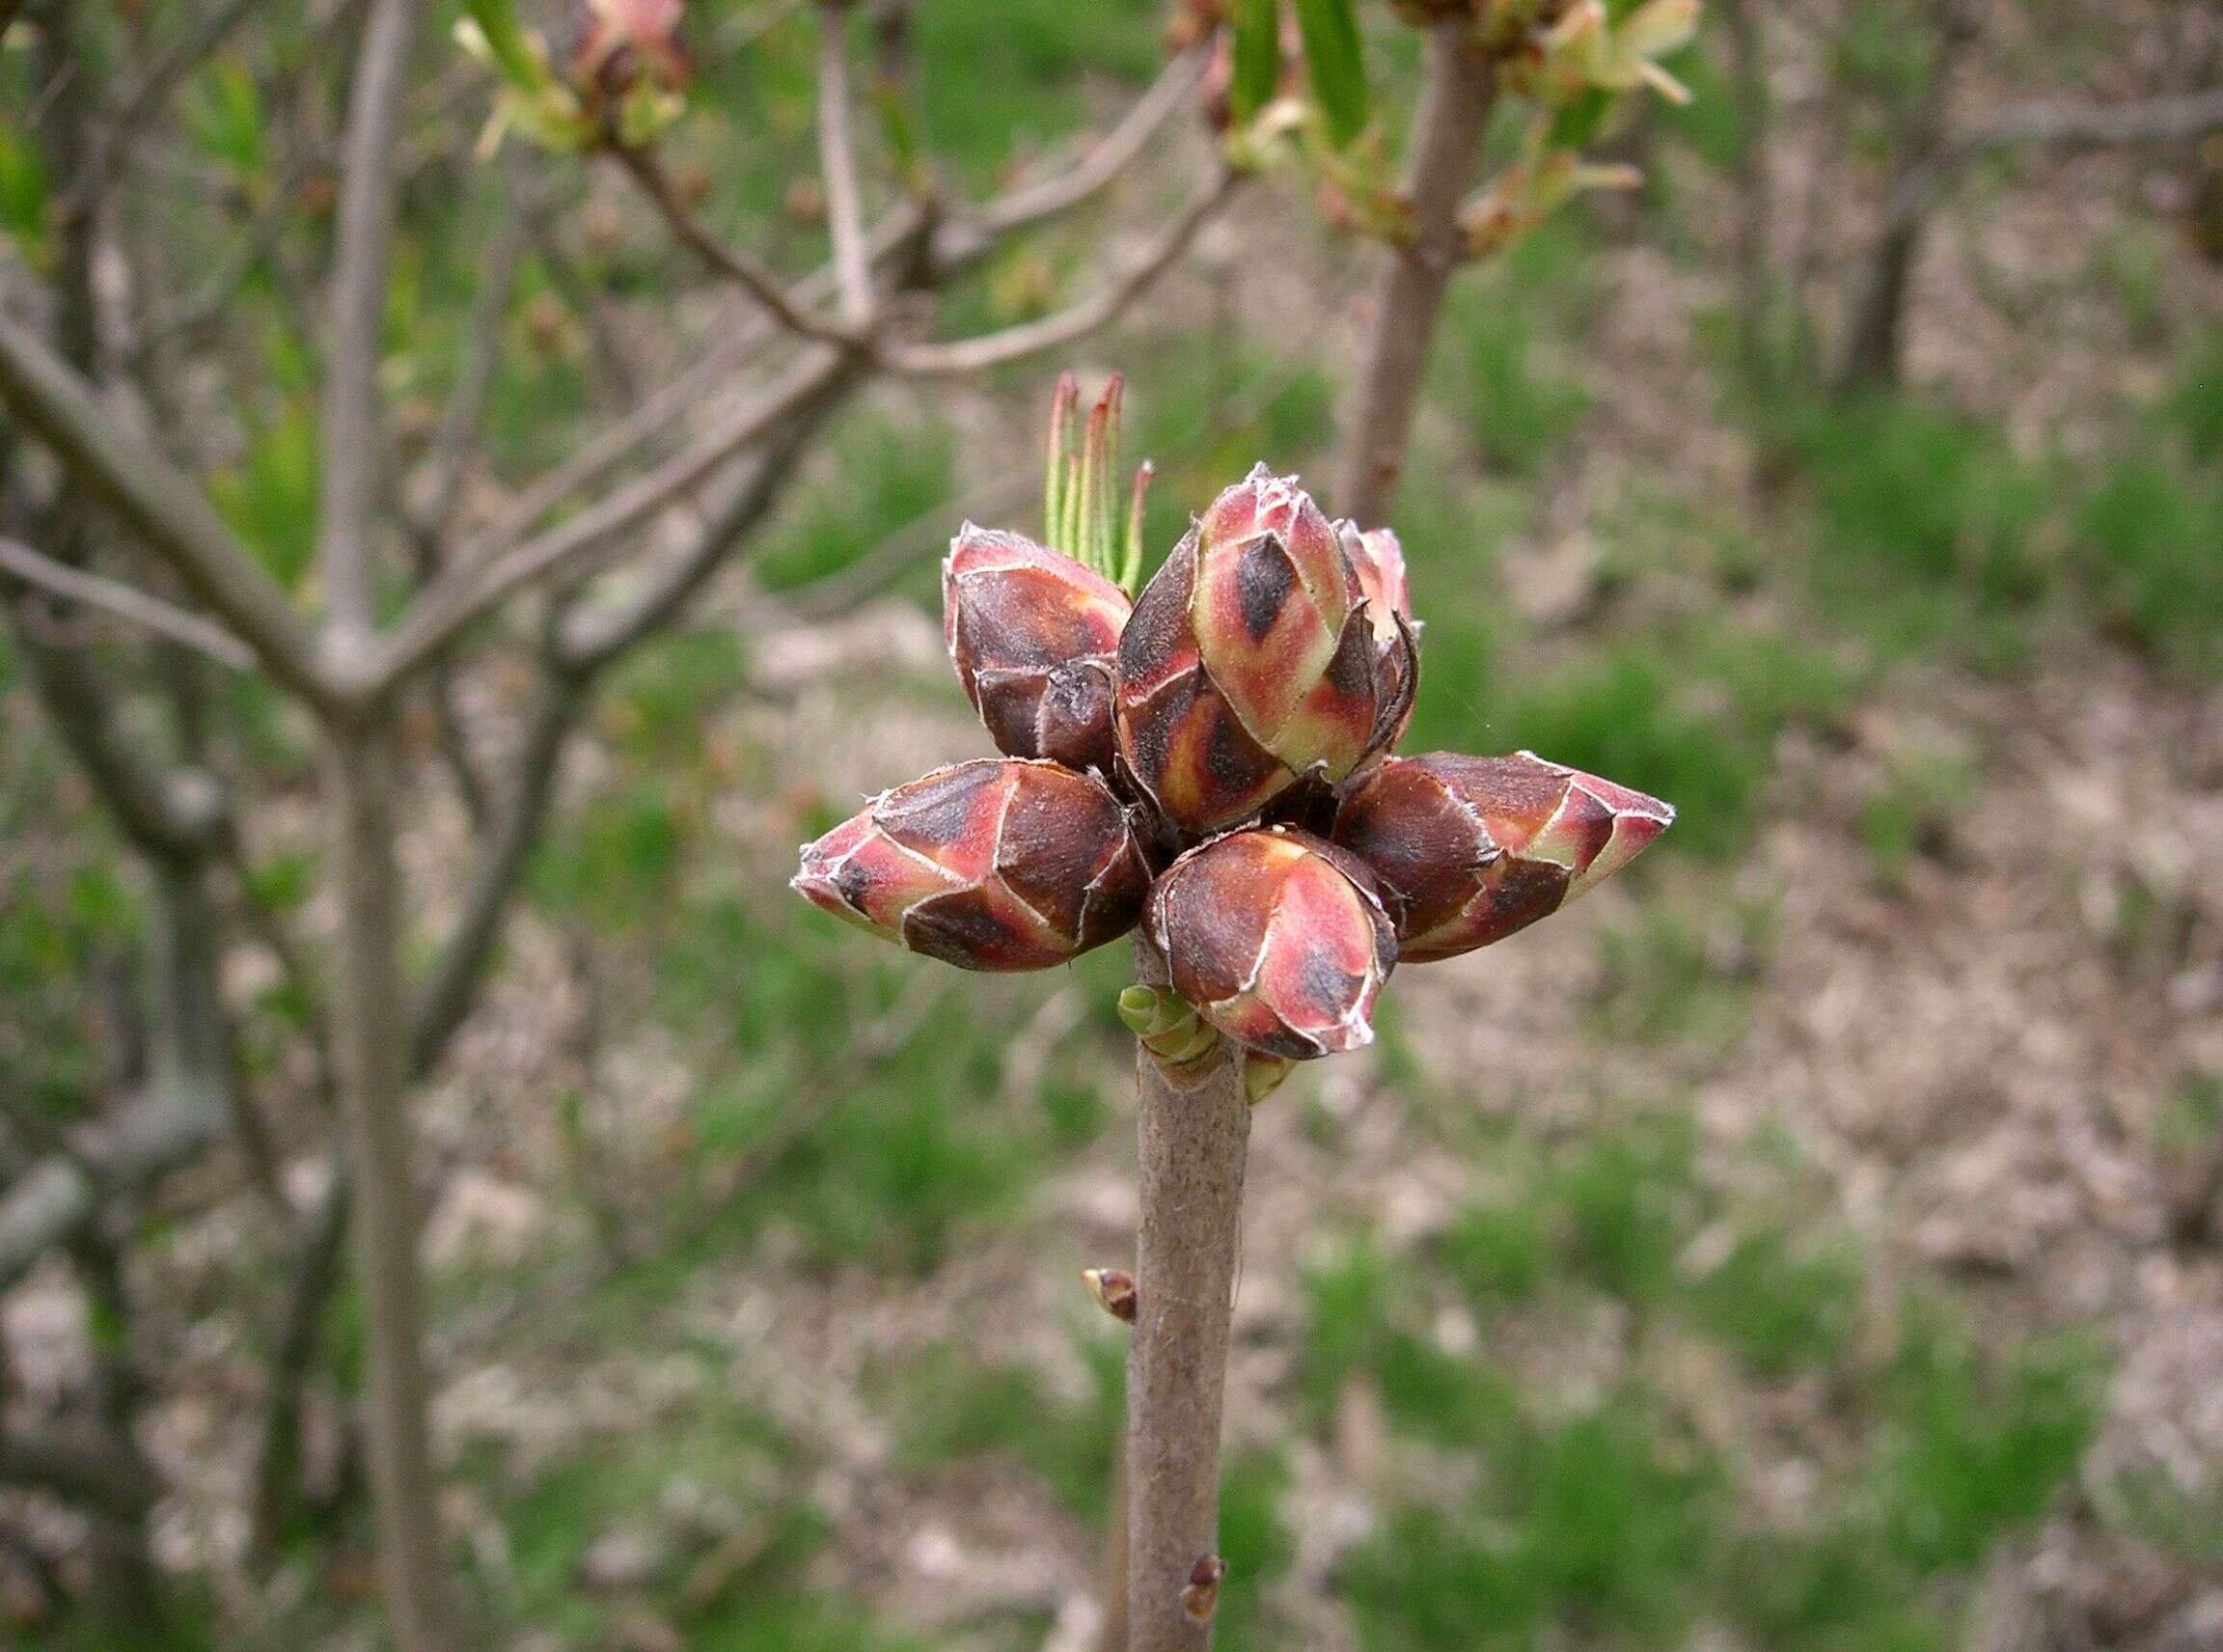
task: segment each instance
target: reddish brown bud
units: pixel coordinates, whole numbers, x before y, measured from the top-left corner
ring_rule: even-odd
[[[1388,528],[1361,531],[1346,520],[1337,524],[1341,543],[1364,596],[1377,648],[1378,718],[1370,748],[1376,753],[1393,749],[1409,725],[1417,687],[1418,653],[1405,560],[1398,537]]]
[[[1363,595],[1375,606],[1373,618],[1377,637],[1387,640],[1394,630],[1392,615],[1411,621],[1413,615],[1405,559],[1397,536],[1389,529],[1359,530],[1351,521],[1337,523],[1343,548],[1351,563]]]
[[[1083,1269],[1082,1279],[1100,1305],[1115,1319],[1131,1324],[1137,1319],[1138,1302],[1136,1282],[1132,1275],[1122,1269]]]
[[[1179,1598],[1179,1603],[1185,1614],[1194,1621],[1207,1623],[1215,1614],[1221,1586],[1228,1571],[1227,1563],[1220,1556],[1207,1554],[1196,1561]]]
[[[608,100],[621,97],[638,84],[645,73],[665,88],[682,87],[689,77],[689,65],[678,40],[683,0],[589,0],[583,14],[576,18],[569,68],[571,82],[597,114]]]
[[[1394,937],[1370,871],[1357,858],[1317,838],[1284,827],[1221,837],[1184,855],[1159,880],[1149,903],[1150,934],[1168,961],[1171,983],[1213,1025],[1249,1049],[1303,1060],[1371,1042],[1370,1010],[1397,956]]]
[[[1335,531],[1293,478],[1273,478],[1261,464],[1242,482],[1223,491],[1198,521],[1197,575],[1188,610],[1203,665],[1249,733],[1295,774],[1320,767],[1330,780],[1339,780],[1355,766],[1369,745],[1374,718],[1368,627],[1353,621],[1363,593]]]
[[[1244,818],[1291,784],[1295,777],[1250,736],[1202,667],[1186,612],[1195,570],[1195,531],[1192,530],[1142,592],[1122,637],[1117,659],[1115,719],[1119,754],[1129,774],[1174,824],[1193,832],[1203,832]]]
[[[1103,576],[1019,535],[967,525],[954,539],[944,568],[946,632],[952,660],[965,690],[1002,751],[1015,757],[1046,757],[1075,768],[1111,773],[1113,751],[1112,696],[1114,658],[1132,606],[1124,592]]]
[[[1342,781],[1402,724],[1413,678],[1411,634],[1390,615],[1394,644],[1382,644],[1357,573],[1336,532],[1291,478],[1274,478],[1262,467],[1219,497],[1145,589],[1118,650],[1119,750],[1135,779],[1180,829],[1197,834],[1238,823],[1304,776]]]
[[[1049,968],[1117,937],[1134,925],[1149,882],[1149,870],[1120,805],[1100,782],[1047,761],[980,759],[947,767],[882,795],[857,815],[805,849],[793,886],[817,905],[912,950],[966,968],[994,972]]]
[[[1523,753],[1511,757],[1474,757],[1452,754],[1388,759],[1355,787],[1339,808],[1333,837],[1374,869],[1397,927],[1400,958],[1413,963],[1452,956],[1495,942],[1548,915],[1632,859],[1675,817],[1671,806],[1611,783]]]

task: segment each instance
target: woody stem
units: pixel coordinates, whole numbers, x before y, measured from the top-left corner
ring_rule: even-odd
[[[1202,1060],[1174,1068],[1137,1045],[1140,1214],[1136,1264],[1138,1313],[1131,1341],[1128,1379],[1128,1652],[1203,1652],[1212,1642],[1212,1616],[1194,1617],[1181,1599],[1197,1562],[1216,1550],[1221,1417],[1249,1117],[1237,1049],[1223,1039]],[[1137,940],[1138,976],[1146,985],[1166,985],[1165,961],[1145,940]]]

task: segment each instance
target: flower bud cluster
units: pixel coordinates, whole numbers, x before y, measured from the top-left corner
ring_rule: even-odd
[[[1379,992],[1396,965],[1452,957],[1494,943],[1547,916],[1627,863],[1674,819],[1672,808],[1641,793],[1536,757],[1394,756],[1417,690],[1419,653],[1402,551],[1393,534],[1328,520],[1295,480],[1260,468],[1218,496],[1132,601],[1113,565],[1135,576],[1137,511],[1126,557],[1112,553],[1104,402],[1077,468],[1052,444],[1052,530],[1086,556],[967,524],[945,564],[946,633],[956,675],[1004,757],[956,764],[889,792],[804,850],[795,887],[820,907],[919,951],[974,970],[1029,970],[1059,965],[1141,924],[1172,989],[1131,988],[1120,1011],[1160,1060],[1194,1061],[1223,1036],[1244,1048],[1249,1094],[1262,1095],[1291,1063],[1367,1044]],[[1059,423],[1074,399],[1060,385]]]

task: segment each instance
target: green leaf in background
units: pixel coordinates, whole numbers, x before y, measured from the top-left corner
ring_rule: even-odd
[[[14,123],[0,124],[0,226],[15,242],[26,262],[38,266],[43,261],[47,235],[46,205],[48,194],[44,166],[37,151],[20,135]]]
[[[1330,137],[1338,148],[1347,145],[1365,128],[1368,113],[1368,96],[1363,65],[1362,46],[1352,0],[1295,0],[1295,8],[1313,93],[1323,112]]]
[[[272,416],[253,427],[237,465],[209,479],[210,491],[221,513],[281,583],[291,589],[308,570],[313,552],[318,467],[314,403],[306,398],[292,398]]]
[[[1231,13],[1232,81],[1230,90],[1231,111],[1236,127],[1244,128],[1275,95],[1279,73],[1278,0],[1236,0]]]
[[[520,91],[529,94],[537,93],[551,82],[543,57],[526,37],[509,0],[463,0],[463,9],[470,21],[476,25],[496,66],[508,81]]]
[[[1595,139],[1617,101],[1615,94],[1607,89],[1594,87],[1583,89],[1552,111],[1544,141],[1545,148],[1551,150],[1580,150]]]
[[[197,81],[186,104],[186,124],[196,143],[212,158],[228,166],[244,179],[258,178],[264,172],[269,156],[266,120],[261,93],[247,66],[235,55],[226,54],[215,58]]]

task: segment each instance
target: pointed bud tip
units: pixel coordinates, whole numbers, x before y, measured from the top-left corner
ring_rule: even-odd
[[[1081,1278],[1099,1305],[1114,1319],[1130,1325],[1136,1321],[1139,1305],[1135,1279],[1130,1273],[1114,1268],[1088,1268],[1081,1271]]]

